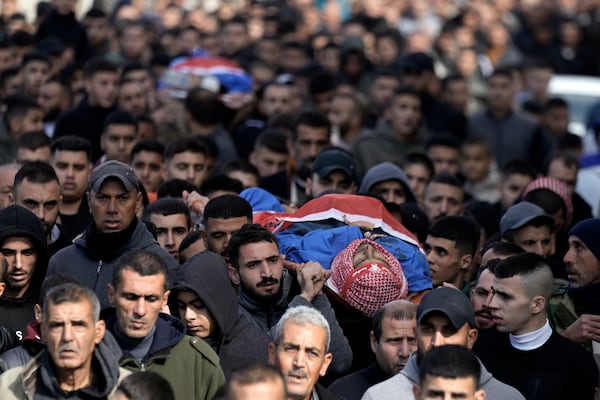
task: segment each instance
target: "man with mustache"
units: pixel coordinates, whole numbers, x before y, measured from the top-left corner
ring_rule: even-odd
[[[492,295],[489,306],[498,333],[482,335],[474,350],[477,355],[497,378],[511,385],[521,392],[528,399],[594,399],[598,384],[598,370],[592,355],[575,343],[566,339],[551,328],[547,315],[548,304],[553,291],[553,274],[547,263],[540,255],[532,253],[524,253],[502,260],[493,270]]]
[[[562,335],[578,343],[589,345],[592,341],[600,341],[600,301],[597,294],[600,287],[600,244],[598,240],[600,233],[600,218],[590,218],[577,223],[569,232],[569,249],[564,257],[569,281],[569,295],[574,303],[577,314],[576,321],[563,331]]]
[[[93,290],[98,297],[103,308],[109,305],[105,286],[112,281],[113,271],[119,257],[133,249],[144,249],[158,255],[173,272],[180,264],[159,245],[143,223],[136,216],[142,205],[142,195],[139,182],[131,167],[119,161],[112,160],[100,164],[92,172],[87,193],[87,200],[93,220],[81,235],[74,240],[73,244],[61,250],[49,260],[47,275],[62,272],[73,276],[80,282]]]
[[[178,400],[210,400],[220,395],[225,382],[225,378],[216,354],[202,338],[186,336],[186,326],[181,320],[160,312],[167,304],[170,292],[167,266],[159,256],[146,250],[132,250],[120,258],[115,266],[112,281],[107,287],[108,297],[114,309],[113,316],[108,310],[105,317],[107,328],[115,337],[123,353],[120,360],[120,365],[129,370],[135,371],[139,370],[156,372],[169,382]]]
[[[14,331],[19,342],[25,337],[27,324],[34,319],[34,306],[38,300],[48,258],[45,232],[39,219],[31,212],[21,206],[13,205],[0,210],[0,252],[8,264],[4,279],[6,286],[4,292],[0,298],[0,322]]]
[[[48,292],[42,314],[41,326],[42,334],[48,347],[24,366],[11,369],[0,375],[0,392],[4,400],[65,398],[76,399],[105,399],[112,394],[116,386],[122,378],[131,373],[119,367],[118,358],[120,352],[112,335],[107,335],[104,321],[100,320],[100,304],[96,296],[90,289],[74,283],[68,283],[57,286]]]
[[[249,316],[251,321],[266,333],[271,335],[271,330],[278,322],[287,309],[302,305],[316,309],[326,318],[331,330],[331,352],[334,356],[332,371],[341,374],[351,366],[352,354],[348,341],[338,323],[335,314],[327,297],[322,291],[323,286],[330,273],[317,262],[308,262],[299,267],[295,277],[283,267],[283,260],[276,237],[268,230],[258,225],[247,224],[235,233],[229,242],[228,251],[230,261],[240,282],[240,295],[239,300],[242,312]],[[297,285],[299,291],[292,288]]]
[[[70,244],[68,240],[62,231],[62,227],[57,224],[62,197],[60,187],[59,179],[53,168],[49,164],[39,161],[35,161],[26,164],[20,168],[15,177],[13,189],[13,197],[16,204],[25,208],[35,214],[43,226],[50,255],[67,246]]]
[[[288,309],[283,315],[275,327],[274,342],[269,345],[269,355],[270,363],[280,369],[284,376],[288,395],[286,400],[333,400],[338,399],[330,391],[318,383],[318,379],[326,374],[328,368],[332,361],[332,355],[329,351],[330,340],[331,336],[328,322],[319,311],[307,306],[299,306]]]
[[[467,297],[458,290],[448,287],[439,287],[425,294],[417,309],[417,325],[415,329],[415,334],[417,345],[417,351],[412,353],[404,369],[392,377],[368,389],[361,400],[413,399],[413,385],[422,385],[420,364],[425,355],[434,348],[450,344],[463,346],[471,350],[478,337],[478,332],[475,326],[473,309]],[[488,372],[480,360],[481,367],[479,381],[489,400],[499,399],[508,400],[524,400],[523,396],[513,388],[499,381]]]
[[[491,243],[482,253],[481,263],[477,277],[471,291],[471,300],[475,313],[475,323],[479,331],[493,329],[494,325],[489,307],[489,302],[492,292],[491,288],[494,277],[492,270],[494,264],[513,255],[520,254],[525,252],[522,248],[512,243],[501,241]]]

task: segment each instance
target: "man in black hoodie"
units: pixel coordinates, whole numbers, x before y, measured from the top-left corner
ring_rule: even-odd
[[[222,368],[227,378],[236,369],[253,361],[267,361],[267,347],[271,341],[268,335],[253,324],[245,314],[241,314],[237,296],[228,276],[226,262],[218,254],[208,251],[203,251],[190,259],[178,269],[171,295],[170,306],[172,315],[177,316],[186,323],[188,335],[199,337],[208,343],[219,356]]]
[[[14,330],[19,340],[23,339],[24,333],[28,322],[34,319],[34,306],[38,300],[41,284],[46,271],[48,258],[45,233],[41,223],[35,215],[21,206],[12,205],[0,211],[0,252],[8,263],[5,282],[6,288],[0,300],[0,321],[6,326]]]

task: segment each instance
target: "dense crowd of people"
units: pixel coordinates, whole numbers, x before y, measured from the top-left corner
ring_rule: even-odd
[[[549,93],[549,80],[556,75],[600,76],[600,16],[597,0],[497,0],[439,1],[351,0],[95,1],[85,9],[75,0],[37,2],[34,19],[25,17],[17,0],[3,0],[0,9],[0,390],[1,399],[197,399],[350,400],[434,398],[559,400],[600,398],[600,109],[600,101],[587,112],[585,137],[569,131],[572,103]]]

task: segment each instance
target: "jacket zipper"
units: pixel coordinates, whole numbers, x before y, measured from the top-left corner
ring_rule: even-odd
[[[94,292],[96,289],[96,288],[100,273],[103,265],[103,261],[101,260],[98,261],[97,272],[94,283],[93,288]]]

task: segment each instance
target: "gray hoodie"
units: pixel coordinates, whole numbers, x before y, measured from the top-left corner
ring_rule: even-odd
[[[366,391],[361,400],[411,399],[413,398],[413,386],[419,383],[419,369],[417,363],[417,352],[415,351],[411,355],[404,369],[396,375],[378,384],[373,386]],[[484,365],[480,362],[481,369],[480,380],[480,387],[485,391],[487,400],[526,400],[516,389],[497,380],[486,369]]]

